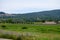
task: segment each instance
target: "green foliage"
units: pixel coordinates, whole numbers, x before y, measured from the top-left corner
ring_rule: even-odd
[[[22,37],[21,39],[22,36],[19,36],[15,39],[18,40],[22,40]]]
[[[8,23],[12,23],[12,19],[11,18],[7,20]]]
[[[22,29],[29,29],[26,27],[22,27]]]
[[[1,26],[4,30],[6,27],[6,25],[1,25]]]
[[[44,20],[40,21],[44,23],[46,21]]]

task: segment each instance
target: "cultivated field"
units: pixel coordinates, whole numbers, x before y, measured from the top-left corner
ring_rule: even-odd
[[[0,37],[14,39],[15,40],[60,40],[60,24],[53,25],[49,25],[37,24],[11,24],[7,23],[3,24],[1,22],[0,27]],[[2,25],[7,26],[5,28],[3,27],[2,26]],[[6,37],[7,36],[9,37]],[[17,38],[18,38],[19,39],[17,39]]]

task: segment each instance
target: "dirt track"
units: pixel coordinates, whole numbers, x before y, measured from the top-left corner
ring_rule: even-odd
[[[8,39],[0,38],[0,40],[11,40],[13,39]]]

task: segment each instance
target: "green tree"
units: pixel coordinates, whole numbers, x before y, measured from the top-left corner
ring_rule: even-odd
[[[8,23],[12,23],[12,19],[11,18],[7,20]]]

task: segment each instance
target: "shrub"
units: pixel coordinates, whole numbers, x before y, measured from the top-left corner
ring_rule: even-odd
[[[18,37],[17,38],[16,40],[22,40],[20,36]]]
[[[44,20],[40,21],[44,23],[46,21]]]
[[[4,29],[6,28],[6,25],[4,25],[0,26]]]
[[[27,29],[27,27],[22,27],[22,29]]]

